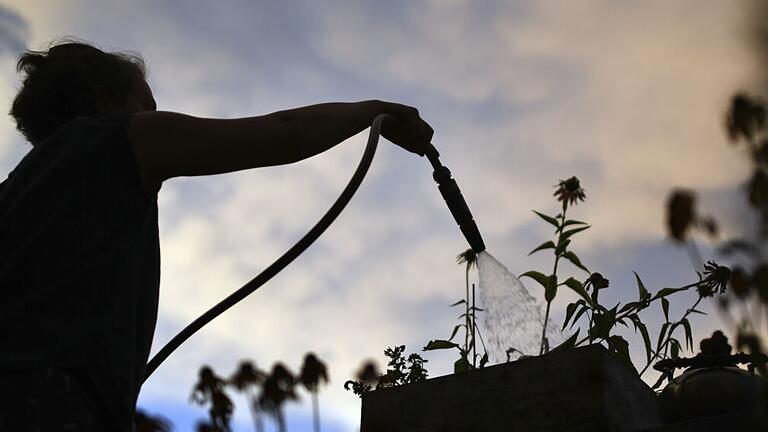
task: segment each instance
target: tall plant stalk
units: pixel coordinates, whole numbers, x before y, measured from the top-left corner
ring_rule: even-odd
[[[318,393],[320,385],[328,382],[328,377],[327,366],[312,353],[308,353],[305,357],[299,378],[299,380],[305,388],[311,395],[312,399],[313,413],[313,423],[315,432],[320,432],[320,419]]]
[[[474,261],[467,260],[465,275],[465,304],[466,308],[465,313],[465,323],[466,327],[465,338],[464,351],[468,353],[469,349],[469,335],[471,330],[473,335],[474,334],[470,311],[469,283],[469,274],[471,266]],[[474,358],[473,363],[474,365]]]
[[[472,349],[473,367],[476,367],[476,335],[476,312],[477,310],[475,302],[475,284],[472,284],[472,336],[473,344]]]
[[[530,252],[529,255],[544,250],[553,249],[555,258],[552,273],[547,275],[537,271],[530,271],[523,273],[520,277],[528,277],[534,280],[544,288],[546,304],[545,318],[543,323],[539,354],[543,354],[548,351],[548,346],[546,334],[552,302],[556,296],[558,286],[572,284],[571,280],[559,283],[557,276],[558,265],[561,257],[565,258],[573,264],[588,273],[589,271],[575,254],[568,249],[572,236],[589,228],[588,224],[580,221],[567,219],[567,211],[569,206],[585,200],[586,196],[578,178],[573,176],[565,180],[560,180],[554,195],[563,204],[561,213],[553,217],[534,210],[537,215],[548,223],[556,228],[556,242],[550,240],[543,243]],[[565,231],[566,226],[577,226],[566,231]]]
[[[546,307],[544,325],[543,323],[542,335],[540,345],[540,355],[544,353],[546,337],[546,332],[551,306],[554,296],[546,296],[547,303]],[[561,239],[567,211],[568,207],[568,201],[564,199],[562,206],[562,211],[560,218],[558,229],[556,231],[556,235],[558,239],[558,243],[561,243]],[[556,251],[552,275],[556,277],[560,255]]]

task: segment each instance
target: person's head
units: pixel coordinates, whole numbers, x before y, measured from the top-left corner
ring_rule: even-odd
[[[28,51],[21,56],[17,64],[17,70],[23,74],[22,85],[13,102],[10,114],[14,119],[18,129],[34,147],[66,122],[81,116],[96,117],[112,112],[135,112],[155,110],[156,106],[152,93],[146,82],[146,70],[142,59],[139,55],[104,51],[82,42],[67,41],[52,46],[46,51]]]

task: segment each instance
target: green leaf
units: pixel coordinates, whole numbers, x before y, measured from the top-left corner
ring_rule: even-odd
[[[659,290],[654,297],[655,298],[660,298],[665,297],[674,293],[687,290],[689,288],[664,288],[660,290]]]
[[[561,239],[567,239],[573,235],[590,228],[590,226],[589,225],[581,227],[572,229],[561,234]]]
[[[661,299],[661,303],[666,321],[669,321],[669,300],[666,298],[662,297]]]
[[[687,349],[692,350],[692,349],[694,345],[692,335],[692,331],[691,326],[688,320],[689,319],[683,319],[681,321],[685,331],[685,335],[686,345]]]
[[[594,314],[593,317],[593,325],[590,331],[593,338],[600,339],[607,339],[615,323],[615,321],[610,313]]]
[[[567,259],[576,266],[581,269],[588,273],[590,273],[588,269],[583,265],[581,261],[572,251],[568,251],[563,254],[563,257]]]
[[[547,288],[546,287],[549,282],[549,277],[537,271],[529,271],[522,274],[518,277],[520,278],[527,277],[533,279],[537,282],[543,287]]]
[[[547,276],[539,272],[535,271],[529,271],[519,276],[520,278],[524,277],[528,277],[535,280],[537,282],[545,289],[545,298],[547,302],[551,302],[556,295],[557,289],[557,284],[556,275]]]
[[[567,305],[566,310],[566,316],[561,331],[565,329],[567,327],[568,323],[579,305],[577,301],[576,303],[571,303]],[[582,302],[583,305],[583,301],[579,301]]]
[[[555,228],[560,229],[560,225],[558,220],[555,218],[541,213],[535,210],[533,210],[533,212],[546,221],[554,226]]]
[[[572,321],[571,328],[577,322],[581,315],[583,315],[589,308],[588,306],[584,305],[576,314]]]
[[[536,252],[547,249],[552,249],[556,248],[554,242],[550,240],[550,241],[545,242],[540,245],[530,252],[529,251],[528,255],[532,255]]]
[[[545,286],[545,301],[549,302],[553,301],[556,296],[557,292],[557,276],[558,275],[554,274],[549,276],[549,280],[548,285]]]
[[[592,300],[588,293],[581,282],[570,276],[563,284],[569,287],[583,298],[588,304],[592,305]]]
[[[450,337],[449,337],[448,341],[450,341],[455,337],[457,333],[460,328],[465,327],[465,324],[459,324],[455,326],[452,332]]]
[[[707,315],[707,313],[701,311],[696,309],[690,309],[690,312],[693,313],[704,315]]]
[[[558,244],[555,250],[555,254],[557,255],[561,255],[566,249],[570,243],[571,241],[567,239],[562,239]]]
[[[670,339],[670,354],[671,358],[675,359],[679,358],[680,344],[678,340],[676,339]]]
[[[457,344],[449,341],[443,340],[431,340],[423,349],[423,351],[427,351],[443,349],[448,349],[457,348],[460,346]]]
[[[628,365],[634,370],[636,371],[630,357],[629,350],[629,346],[627,341],[620,336],[616,335],[608,337],[607,341],[610,350],[616,354],[619,358],[621,360]]]
[[[479,368],[482,368],[488,363],[489,359],[488,354],[489,353],[485,352],[481,359],[479,363]]]
[[[641,322],[638,317],[637,326],[640,330],[643,340],[645,347],[647,359],[647,362],[650,362],[652,353],[651,347],[651,343],[649,333],[645,324]]]
[[[564,351],[569,349],[574,348],[578,338],[579,330],[579,329],[571,336],[559,345],[553,349],[549,351],[550,354],[553,353]]]
[[[661,328],[660,331],[658,338],[656,351],[660,351],[663,343],[666,332],[669,327],[670,323],[664,323]]]
[[[466,303],[466,300],[462,299],[463,300],[460,300],[450,305],[451,307]]]
[[[454,373],[461,373],[469,371],[471,369],[471,365],[466,356],[462,355],[454,364]]]
[[[576,220],[566,220],[562,227],[565,227],[571,225],[588,225],[587,223],[582,221]]]
[[[643,302],[642,301],[650,297],[650,295],[639,276],[636,272],[633,272],[635,276],[637,285],[638,286],[639,296],[639,301]]]
[[[621,307],[620,311],[619,309],[619,313],[623,313],[623,312],[631,310],[639,306],[641,304],[638,302],[630,302]]]

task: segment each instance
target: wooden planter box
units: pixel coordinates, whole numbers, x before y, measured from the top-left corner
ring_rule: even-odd
[[[661,424],[655,393],[628,367],[615,358],[601,345],[593,345],[562,352],[489,367],[465,373],[434,378],[419,383],[369,392],[362,399],[361,432],[425,432],[566,431],[570,432],[631,431]]]

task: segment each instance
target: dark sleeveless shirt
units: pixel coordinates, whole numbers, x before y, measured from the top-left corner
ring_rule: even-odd
[[[30,151],[0,185],[0,370],[11,370],[57,367],[75,368],[91,381],[98,398],[106,404],[110,414],[126,422],[132,419],[154,332],[157,315],[160,266],[157,214],[157,192],[147,192],[143,189],[136,162],[126,135],[128,114],[110,114],[99,118],[78,118],[67,123]]]

